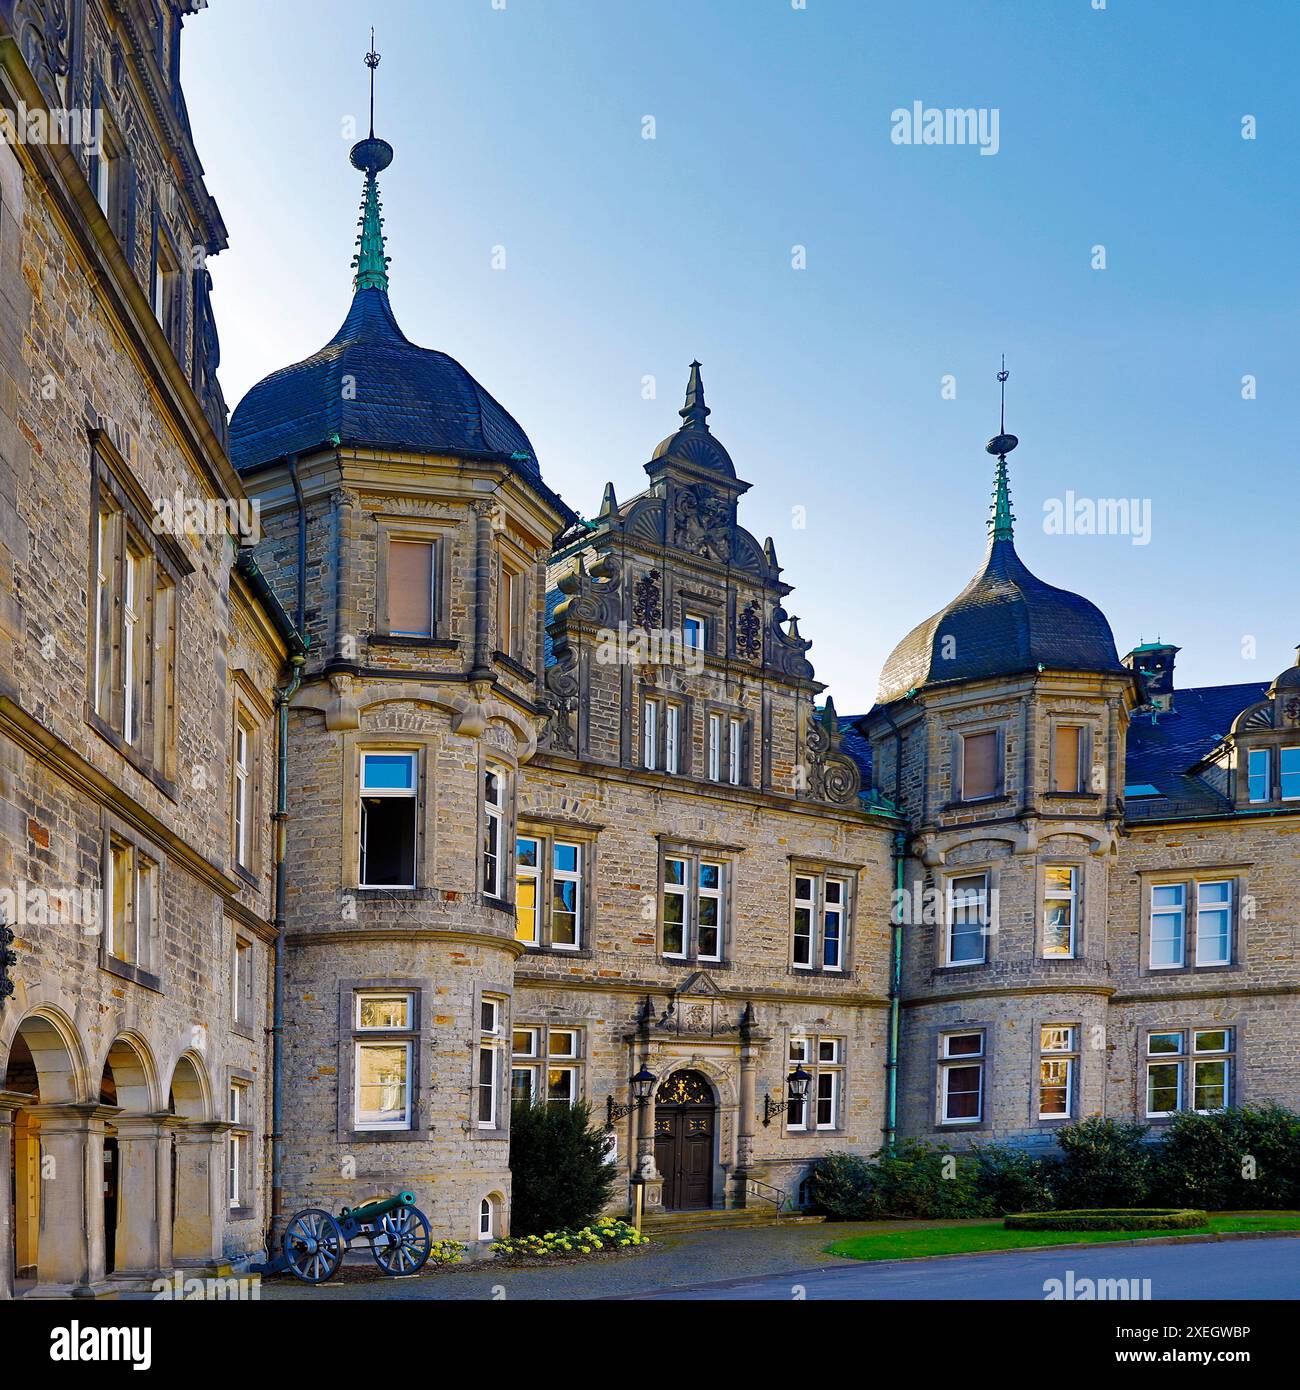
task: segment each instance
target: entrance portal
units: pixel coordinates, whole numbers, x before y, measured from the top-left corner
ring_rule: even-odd
[[[695,1070],[681,1070],[670,1075],[658,1089],[655,1111],[655,1164],[663,1178],[663,1207],[677,1210],[709,1208],[713,1205],[714,1140],[716,1125],[716,1105],[711,1087],[703,1075]]]

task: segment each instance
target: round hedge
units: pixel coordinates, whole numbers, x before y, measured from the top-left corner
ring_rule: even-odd
[[[1203,1210],[1166,1208],[1162,1209],[1132,1209],[1053,1211],[1006,1215],[1004,1222],[1005,1229],[1037,1231],[1093,1231],[1180,1230],[1205,1226],[1208,1215]]]

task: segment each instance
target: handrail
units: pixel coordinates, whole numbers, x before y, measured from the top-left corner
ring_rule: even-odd
[[[750,1177],[747,1181],[747,1192],[764,1200],[774,1202],[775,1214],[779,1216],[788,1199],[788,1192],[774,1186]]]

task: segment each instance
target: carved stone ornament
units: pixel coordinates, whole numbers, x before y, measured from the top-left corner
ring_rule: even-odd
[[[1293,724],[1300,724],[1300,698],[1292,697],[1286,701],[1283,707],[1287,720]]]
[[[761,660],[762,654],[761,610],[758,601],[754,599],[737,614],[735,639],[737,654],[745,659],[755,661]]]
[[[858,793],[861,781],[858,767],[850,758],[838,752],[842,737],[825,726],[815,713],[810,711],[805,738],[805,753],[807,769],[807,791],[810,798],[836,805],[852,804]]]
[[[678,548],[702,555],[719,563],[729,563],[732,551],[732,530],[729,505],[724,497],[703,484],[696,484],[677,490],[674,503],[672,540]]]
[[[64,101],[63,80],[69,73],[69,0],[18,0],[13,11],[12,25],[21,54],[51,108],[63,106]]]
[[[636,581],[633,587],[632,602],[632,615],[634,623],[647,631],[662,628],[662,593],[659,570],[652,568]]]

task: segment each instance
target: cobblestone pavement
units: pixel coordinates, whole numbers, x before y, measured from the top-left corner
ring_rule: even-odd
[[[824,1248],[840,1237],[861,1233],[860,1225],[828,1223],[795,1226],[703,1231],[654,1236],[649,1248],[588,1262],[534,1268],[502,1267],[489,1262],[456,1266],[410,1278],[361,1277],[363,1269],[345,1268],[340,1281],[312,1288],[288,1276],[263,1282],[262,1300],[325,1299],[400,1300],[585,1299],[628,1297],[749,1276],[780,1275],[787,1271],[850,1265],[857,1263],[824,1254]]]

